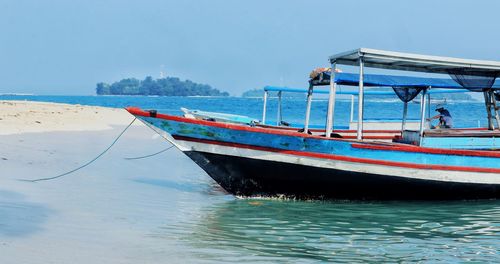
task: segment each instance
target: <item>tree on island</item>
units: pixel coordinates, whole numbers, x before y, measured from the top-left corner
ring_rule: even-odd
[[[213,88],[209,85],[196,83],[189,80],[182,81],[178,78],[174,77],[168,77],[154,80],[150,75],[142,81],[134,78],[121,79],[120,81],[109,84],[101,82],[96,84],[96,91],[97,95],[146,95],[169,96],[229,96],[228,92],[222,92],[217,89]]]

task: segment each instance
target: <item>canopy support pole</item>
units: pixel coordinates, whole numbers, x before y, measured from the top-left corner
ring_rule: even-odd
[[[363,115],[364,95],[364,61],[363,56],[360,56],[359,61],[359,79],[358,110],[357,131],[357,140],[362,140],[363,126]]]
[[[422,144],[424,132],[425,125],[424,127],[425,122],[426,106],[426,100],[425,100],[428,88],[424,88],[422,92],[421,102],[421,106],[420,120],[419,139],[419,146],[423,145]]]
[[[494,130],[494,126],[492,118],[491,109],[491,99],[489,95],[488,91],[484,90],[486,91],[483,91],[484,98],[485,102],[486,112],[487,110],[488,125],[488,129],[490,130]]]
[[[336,73],[336,63],[331,63],[330,85],[329,97],[327,113],[326,132],[325,136],[327,137],[331,137],[331,134],[333,129],[334,121],[334,117],[336,94],[335,71]]]
[[[279,91],[277,95],[278,95],[278,99],[277,116],[277,126],[280,126],[282,121],[282,91]]]
[[[497,128],[500,129],[500,116],[498,112],[497,102],[495,97],[494,95],[494,91],[492,90],[488,93],[490,93],[491,100],[493,109],[495,114],[495,118],[497,123]]]
[[[403,132],[406,128],[407,113],[408,107],[408,102],[404,102],[403,114],[402,125],[401,134],[403,134]]]
[[[265,124],[266,120],[266,111],[267,105],[268,91],[264,91],[263,104],[262,122],[262,124]]]
[[[309,128],[308,130],[309,124],[310,114],[312,98],[313,90],[313,85],[311,84],[310,83],[307,95],[306,115],[305,118],[304,133],[306,133],[307,135]]]
[[[431,118],[431,94],[430,91],[427,95],[428,106],[427,117],[427,118]]]
[[[350,117],[350,123],[354,122],[353,121],[354,111],[354,95],[351,95],[351,102]]]

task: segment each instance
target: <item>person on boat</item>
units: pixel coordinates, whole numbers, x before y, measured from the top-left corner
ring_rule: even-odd
[[[435,127],[432,128],[452,128],[453,126],[453,122],[452,117],[449,111],[443,107],[440,107],[435,110],[439,112],[439,114],[433,117],[427,119],[427,121],[430,121],[434,119],[439,119],[439,124]]]

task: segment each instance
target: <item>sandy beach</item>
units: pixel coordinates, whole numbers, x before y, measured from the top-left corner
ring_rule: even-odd
[[[22,133],[39,132],[70,131],[90,131],[111,129],[115,125],[126,125],[134,118],[122,109],[108,108],[92,106],[87,106],[24,101],[0,101],[0,135],[6,135]]]
[[[179,203],[188,203],[197,195],[189,191],[191,187],[210,181],[206,176],[175,148],[148,159],[130,160],[124,159],[156,152],[171,146],[139,122],[135,122],[112,149],[91,165],[66,176],[55,180],[32,183],[19,180],[50,177],[73,169],[87,162],[103,151],[133,119],[125,110],[74,105],[17,101],[0,101],[0,263],[164,263],[167,255],[169,262],[182,262],[183,254],[178,248],[175,239],[154,236],[175,210],[175,218],[180,220],[188,216]],[[186,180],[185,174],[197,175]],[[193,203],[190,208],[202,206]]]

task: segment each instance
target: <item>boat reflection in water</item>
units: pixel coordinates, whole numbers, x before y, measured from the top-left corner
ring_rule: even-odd
[[[469,201],[434,203],[426,202],[319,202],[246,199],[238,199],[203,208],[197,221],[180,223],[177,227],[161,228],[169,234],[159,234],[160,237],[171,238],[176,236],[179,242],[187,243],[190,250],[195,250],[189,254],[201,259],[222,262],[266,262],[287,261],[294,262],[298,260],[311,261],[359,262],[392,260],[397,261],[435,261],[452,262],[468,260],[483,262],[491,261],[500,245],[498,238],[500,231],[500,201]],[[178,231],[192,225],[189,232]]]

